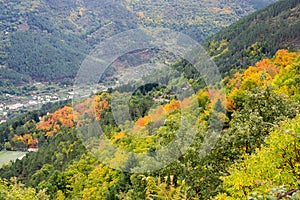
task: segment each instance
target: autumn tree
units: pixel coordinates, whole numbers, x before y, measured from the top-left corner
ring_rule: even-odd
[[[69,128],[74,127],[74,124],[73,111],[72,107],[66,106],[62,108],[53,113],[49,114],[43,118],[43,120],[39,123],[37,127],[38,129],[47,131],[46,135],[49,136],[51,136],[58,131],[63,127]]]
[[[300,176],[299,172],[300,158],[300,144],[299,139],[300,133],[299,129],[300,123],[300,119],[298,115],[295,119],[286,121],[284,124],[274,130],[265,140],[265,145],[260,149],[256,149],[256,153],[252,155],[246,154],[243,156],[243,160],[237,162],[229,168],[230,176],[222,176],[223,186],[228,195],[236,199],[244,199],[250,196],[255,192],[259,195],[263,195],[268,196],[270,191],[274,188],[282,186],[286,186],[286,191],[290,191],[299,187],[298,183]],[[225,199],[220,197],[225,195],[220,195],[215,199]],[[279,196],[278,192],[275,196]]]

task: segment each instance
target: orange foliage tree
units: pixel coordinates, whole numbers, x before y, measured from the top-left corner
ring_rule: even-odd
[[[251,66],[242,73],[236,73],[232,79],[230,79],[226,87],[229,88],[228,97],[226,104],[227,111],[232,112],[236,109],[239,109],[239,103],[236,101],[240,101],[245,91],[250,90],[257,87],[264,87],[272,85],[273,81],[281,71],[289,65],[294,62],[297,57],[297,53],[291,53],[286,50],[278,50],[273,60],[268,59],[264,59],[258,62],[257,62],[255,66]]]
[[[15,134],[12,140],[12,141],[16,142],[19,141],[25,144],[29,147],[32,148],[36,147],[38,140],[34,138],[33,137],[31,134],[25,134],[22,136],[17,135]]]
[[[181,108],[181,104],[180,101],[176,100],[172,100],[169,104],[167,104],[163,107],[166,114],[167,114],[173,111]]]
[[[140,118],[136,121],[136,125],[141,126],[139,127],[144,127],[149,124],[150,120],[151,120],[150,116],[144,116],[146,117]]]
[[[102,93],[99,95],[95,96],[94,101],[94,107],[95,117],[97,121],[100,121],[102,117],[103,112],[108,109],[109,109],[109,103],[110,95],[107,93]]]
[[[60,130],[62,126],[69,128],[74,127],[74,124],[73,111],[72,107],[66,106],[65,107],[60,109],[55,112],[44,117],[42,121],[38,124],[37,128],[40,130],[44,130],[48,131],[46,135],[48,136],[52,136],[53,134],[54,133]]]
[[[288,50],[285,50],[281,49],[283,50],[278,50],[275,57],[274,64],[281,67],[285,67],[289,64],[293,62],[297,56],[297,53],[293,52],[288,52]]]

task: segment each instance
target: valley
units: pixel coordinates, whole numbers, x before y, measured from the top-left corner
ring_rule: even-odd
[[[157,1],[156,3],[139,1],[116,1],[110,2],[102,0],[97,3],[91,1],[70,3],[64,0],[59,3],[54,0],[48,1],[37,0],[32,2],[26,1],[12,1],[6,4],[0,0],[0,7],[4,10],[0,15],[3,19],[0,31],[0,101],[0,117],[2,122],[18,113],[23,113],[28,110],[35,109],[46,103],[70,99],[73,93],[72,86],[74,78],[83,60],[99,42],[116,34],[130,29],[142,27],[163,27],[186,34],[197,41],[202,42],[208,37],[248,14],[273,2],[273,0],[239,2],[235,1],[226,2],[214,0],[204,1],[181,1],[173,2]],[[106,90],[108,86],[100,85],[101,90]],[[165,13],[157,13],[158,10],[165,10]],[[63,9],[64,5],[68,9]],[[126,16],[125,18],[118,16]]]
[[[72,88],[68,87],[63,87],[56,85],[52,85],[40,83],[34,83],[36,84],[25,85],[18,89],[23,92],[19,94],[13,94],[5,93],[1,95],[0,100],[1,100],[0,109],[1,123],[4,123],[8,119],[21,113],[24,113],[31,110],[36,110],[42,107],[42,105],[49,103],[53,103],[61,101],[66,101],[72,99],[74,95]],[[26,89],[27,86],[30,89]]]

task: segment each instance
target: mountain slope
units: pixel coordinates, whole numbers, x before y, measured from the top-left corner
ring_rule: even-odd
[[[168,2],[160,0],[148,3],[141,1],[125,1],[121,0],[113,1],[97,1],[91,0],[87,1],[49,0],[22,1],[18,0],[14,1],[0,1],[1,14],[0,39],[0,65],[1,86],[20,84],[30,81],[48,81],[62,83],[70,83],[74,77],[83,59],[99,41],[123,31],[140,27],[164,27],[183,32],[200,41],[224,27],[259,8],[274,1],[270,0],[260,1],[252,0],[240,2],[236,0],[228,1],[184,1]],[[23,77],[14,74],[22,73]],[[10,76],[3,76],[9,72]]]
[[[259,60],[265,57],[270,57],[274,55],[278,49],[282,49],[284,48],[292,50],[298,50],[300,46],[300,0],[282,0],[269,6],[246,17],[226,28],[206,41],[205,45],[214,60],[222,72],[227,72],[231,69],[242,67],[244,68],[250,65],[252,65]]]
[[[140,24],[144,26],[160,26],[169,28],[178,31],[180,31],[188,35],[201,42],[210,35],[234,22],[240,18],[275,1],[271,0],[257,1],[253,0],[241,1],[233,0],[229,1],[211,0],[205,0],[201,1],[193,0],[186,1],[182,0],[172,1],[166,1],[160,0],[147,2],[138,0],[129,0],[126,6],[133,12],[137,14]]]
[[[280,49],[275,57],[263,60],[232,78],[227,78],[228,84],[221,89],[201,89],[197,94],[182,100],[173,100],[157,105],[145,104],[144,98],[150,93],[131,99],[139,107],[139,111],[145,107],[150,110],[137,118],[116,124],[114,112],[127,104],[112,104],[112,98],[121,99],[127,94],[122,92],[102,92],[70,106],[66,106],[53,112],[49,108],[39,112],[31,112],[10,120],[0,126],[0,148],[15,149],[19,150],[38,146],[39,150],[0,169],[1,198],[7,199],[9,194],[8,187],[3,187],[3,179],[9,180],[4,185],[14,184],[12,177],[16,176],[18,180],[39,192],[44,192],[52,199],[116,199],[150,199],[155,195],[160,199],[166,199],[166,193],[170,199],[211,199],[221,191],[237,199],[245,199],[257,190],[265,195],[278,195],[276,188],[284,185],[288,192],[297,187],[298,173],[295,166],[299,166],[300,128],[299,103],[300,97],[299,72],[300,52],[290,52]],[[175,141],[180,129],[190,130],[196,134],[192,139],[191,146],[170,164],[154,172],[149,172],[149,167],[156,166],[161,159],[145,160],[144,155],[155,158],[160,150]],[[216,143],[208,130],[213,118],[225,125]],[[244,171],[236,167],[266,148],[269,150],[248,165]],[[198,129],[193,129],[186,123],[180,123],[183,118],[188,118],[194,115],[196,119],[190,122]],[[281,134],[273,140],[269,140],[269,134],[274,135],[274,131]],[[152,94],[161,95],[165,90],[156,88]],[[165,155],[176,156],[176,151],[168,151]],[[184,143],[185,136],[179,142],[178,147]],[[228,173],[231,167],[237,175]],[[240,177],[247,179],[248,175],[251,181],[242,181]],[[144,169],[142,173],[133,173],[140,169]],[[147,89],[140,88],[140,94]],[[272,141],[272,148],[267,147]],[[249,188],[249,182],[254,186]],[[286,175],[288,179],[281,179]]]

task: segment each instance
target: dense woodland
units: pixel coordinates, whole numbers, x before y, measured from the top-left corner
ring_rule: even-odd
[[[0,168],[0,199],[181,199],[218,199],[222,200],[239,199],[300,199],[300,154],[300,50],[288,51],[288,47],[297,50],[298,46],[292,46],[287,34],[282,36],[287,43],[280,42],[277,37],[257,37],[258,32],[262,33],[268,28],[263,19],[284,23],[283,19],[289,20],[292,15],[296,19],[285,23],[297,24],[299,1],[289,0],[276,3],[244,19],[207,41],[212,54],[223,72],[227,72],[222,80],[214,85],[205,85],[192,66],[184,61],[179,61],[172,66],[179,71],[179,75],[171,75],[166,72],[152,77],[154,82],[158,79],[174,88],[182,89],[185,84],[184,79],[188,79],[189,87],[182,96],[174,94],[169,88],[156,84],[148,84],[136,89],[133,95],[129,92],[134,83],[92,95],[85,99],[78,99],[71,104],[67,102],[45,106],[39,111],[33,111],[14,118],[0,125],[0,149],[25,150],[31,147],[40,149],[36,152],[30,152],[21,160],[17,160]],[[191,144],[184,150],[176,148],[161,157],[176,157],[171,162],[155,170],[150,170],[162,164],[161,160],[156,159],[159,152],[173,142],[179,147],[192,138]],[[263,41],[266,46],[264,51],[257,50],[256,54],[244,50],[256,42]],[[128,104],[129,116],[115,115],[116,111]],[[279,31],[275,35],[286,28],[274,28],[272,22],[269,30]],[[217,52],[227,48],[224,55],[216,56]],[[258,25],[257,33],[255,28],[247,23]],[[236,64],[241,58],[248,61]],[[127,103],[125,97],[131,95]],[[295,39],[293,44],[299,45]],[[239,36],[234,32],[244,34]],[[122,123],[118,119],[125,119]]]
[[[25,158],[9,164],[0,169],[2,179],[1,186],[1,196],[25,194],[37,199],[41,196],[52,199],[165,199],[236,199],[277,197],[298,188],[299,172],[299,113],[300,89],[299,80],[300,52],[290,52],[280,49],[273,58],[261,60],[244,71],[223,79],[224,88],[211,86],[200,90],[193,96],[180,100],[170,96],[156,108],[147,109],[147,103],[143,104],[146,111],[137,113],[135,108],[130,109],[135,124],[124,123],[121,128],[114,120],[111,106],[112,96],[121,95],[118,91],[104,92],[77,103],[73,108],[67,105],[41,118],[40,122],[33,116],[28,116],[28,122],[20,122],[13,130],[13,124],[9,127],[15,135],[7,137],[11,148],[19,148],[21,143],[31,146],[36,145],[34,141],[38,141],[40,148],[38,152],[28,154]],[[134,173],[144,167],[139,156],[128,154],[124,155],[119,149],[137,153],[145,152],[150,155],[171,142],[180,126],[186,126],[178,123],[183,115],[191,118],[197,131],[193,142],[186,152],[175,161],[163,168],[154,172]],[[211,118],[223,124],[223,131],[212,149],[202,157],[200,153],[208,147],[203,141],[212,123]],[[160,89],[150,85],[148,89],[142,88],[134,95],[133,101],[147,101],[147,97],[158,97]],[[99,126],[111,143],[103,143],[97,136]],[[298,193],[294,192],[290,198],[297,198]],[[146,139],[139,139],[141,135],[147,136]],[[104,145],[111,145],[118,148],[114,149]],[[197,119],[193,119],[193,113],[197,115]],[[204,140],[209,144],[214,142],[208,140]]]
[[[286,1],[282,0],[270,5],[265,8],[242,19],[209,38],[205,43],[205,46],[211,56],[219,67],[221,72],[228,72],[232,70],[232,74],[238,69],[253,65],[259,60],[268,57],[272,57],[280,49],[288,49],[292,51],[297,51],[300,47],[300,37],[299,39],[300,22],[299,18],[300,4],[300,0],[290,0]]]

